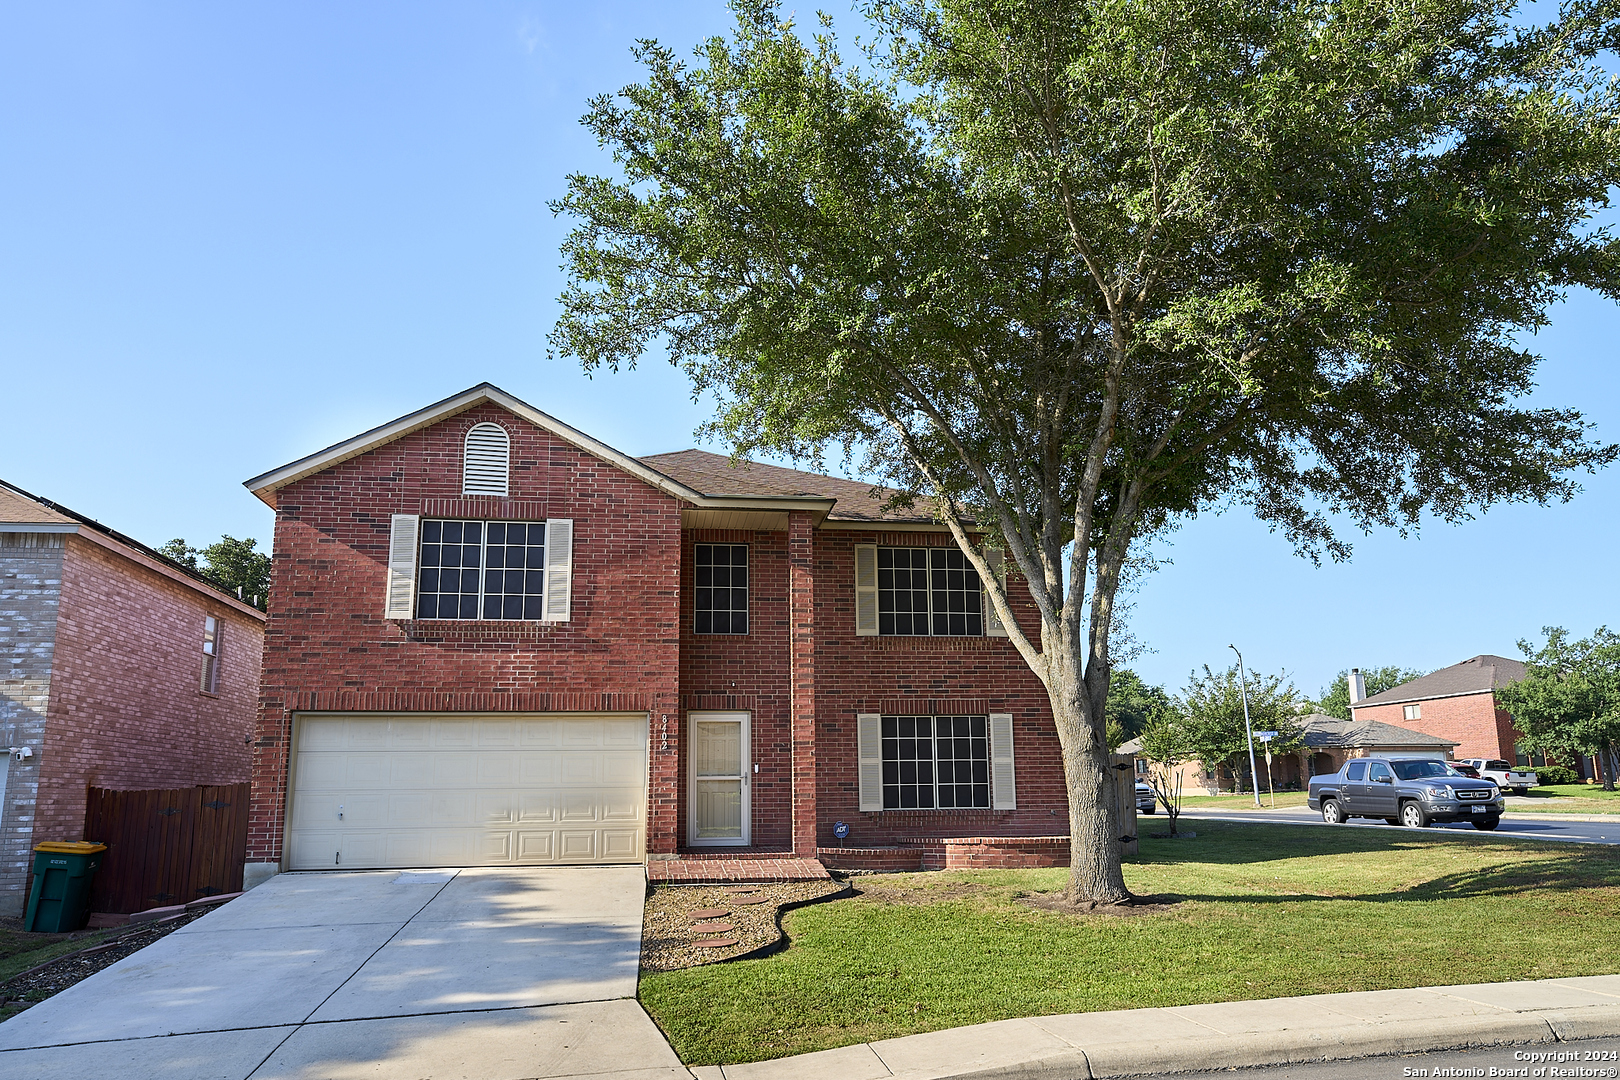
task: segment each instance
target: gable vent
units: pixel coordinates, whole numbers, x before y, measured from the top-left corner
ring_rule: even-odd
[[[500,425],[492,423],[480,423],[473,426],[467,434],[465,442],[463,494],[508,496],[509,437]]]

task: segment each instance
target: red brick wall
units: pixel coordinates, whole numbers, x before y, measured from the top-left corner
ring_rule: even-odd
[[[82,839],[87,786],[144,790],[235,783],[249,779],[250,752],[246,742],[253,728],[264,624],[204,592],[187,587],[83,537],[70,536],[66,547],[34,841]],[[201,692],[203,624],[208,614],[220,618],[224,635],[216,695]]]
[[[820,845],[854,848],[893,844],[902,838],[996,834],[1050,835],[1068,832],[1067,800],[1058,741],[1046,692],[1009,640],[994,638],[941,638],[857,637],[854,630],[853,548],[858,545],[954,547],[949,533],[879,532],[824,528],[816,533],[816,791]],[[894,714],[979,714],[1012,713],[1018,810],[920,810],[867,813],[859,812],[856,715],[871,712]],[[1020,578],[1010,573],[1010,592],[1027,632],[1038,637],[1038,615]],[[838,819],[851,826],[848,839],[836,841],[831,830]]]
[[[253,774],[254,806],[249,838],[249,862],[281,860],[291,717],[298,710],[420,711],[645,711],[651,715],[648,851],[664,854],[676,850],[681,718],[678,692],[680,508],[672,498],[490,403],[486,403],[290,485],[279,492],[270,609]],[[572,621],[564,623],[385,621],[382,614],[392,513],[518,520],[566,517],[574,520]],[[471,425],[485,421],[502,423],[511,438],[511,498],[461,497],[462,441]]]
[[[1382,722],[1456,741],[1460,745],[1451,753],[1454,759],[1481,758],[1499,758],[1513,761],[1515,735],[1510,714],[1495,707],[1494,693],[1480,693],[1417,702],[1421,710],[1420,718],[1413,720],[1404,719],[1404,703],[1355,707],[1353,711],[1356,720]]]
[[[750,756],[760,771],[750,776],[752,846],[786,851],[791,843],[792,783],[792,735],[789,712],[788,595],[787,532],[691,530],[683,538],[680,583],[680,676],[682,718],[693,711],[745,711],[750,713]],[[696,543],[746,543],[749,547],[749,633],[745,635],[701,635],[694,633],[694,547]],[[680,837],[684,845],[687,834],[686,810],[687,756],[682,746]]]

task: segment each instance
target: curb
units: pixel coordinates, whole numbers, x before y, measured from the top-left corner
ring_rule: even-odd
[[[1340,1060],[1517,1044],[1542,1044],[1620,1036],[1620,975],[1543,981],[1350,993],[1007,1020],[859,1044],[791,1057],[743,1064],[690,1067],[699,1080],[1082,1080],[1096,1080]]]

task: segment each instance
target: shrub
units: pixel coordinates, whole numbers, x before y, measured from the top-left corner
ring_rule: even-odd
[[[1581,782],[1578,774],[1572,769],[1562,766],[1553,765],[1534,769],[1539,785],[1560,785],[1575,784]]]

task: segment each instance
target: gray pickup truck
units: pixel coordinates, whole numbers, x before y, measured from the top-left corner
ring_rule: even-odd
[[[1391,823],[1419,829],[1432,823],[1469,821],[1479,830],[1497,829],[1504,804],[1495,783],[1466,777],[1439,760],[1416,758],[1369,757],[1351,759],[1336,773],[1311,777],[1308,788],[1308,804],[1330,824],[1339,824],[1351,817],[1381,818]]]

